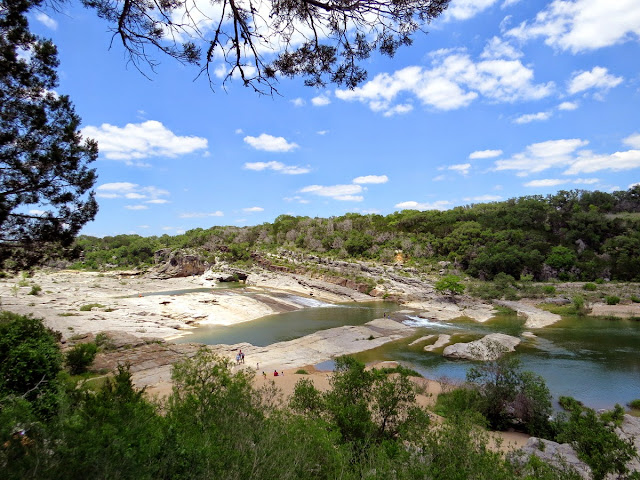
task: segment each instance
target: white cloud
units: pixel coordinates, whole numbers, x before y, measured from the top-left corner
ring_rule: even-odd
[[[215,211],[213,212],[189,212],[183,213],[178,216],[181,218],[198,218],[217,217],[221,217],[225,214],[221,211]]]
[[[31,215],[40,216],[46,214],[47,212],[43,210],[37,209],[31,209],[27,212]]]
[[[622,171],[640,168],[640,150],[630,150],[622,152],[616,152],[612,154],[596,154],[590,151],[585,151],[579,152],[577,157],[564,173],[568,175],[586,173],[591,173],[604,170],[616,171]]]
[[[538,13],[534,21],[522,23],[517,27],[510,30],[505,34],[524,40],[543,37],[547,45],[562,50],[568,50],[574,53],[598,49],[633,40],[637,40],[640,36],[640,3],[636,0],[617,0],[613,1],[593,0],[554,0],[543,10]]]
[[[597,154],[591,151],[578,149],[587,145],[588,141],[577,139],[565,139],[542,142],[530,145],[526,147],[525,151],[514,155],[508,159],[495,161],[495,170],[499,171],[506,170],[515,170],[518,176],[525,176],[532,173],[536,173],[553,168],[561,168],[565,169],[562,173],[566,175],[575,175],[607,170],[616,172],[640,168],[640,149],[635,149],[607,154]]]
[[[135,211],[140,210],[147,210],[149,207],[145,205],[126,205],[125,207],[126,209]]]
[[[101,154],[108,159],[123,160],[130,164],[134,164],[130,161],[153,157],[169,157],[173,158],[206,149],[208,145],[207,139],[194,136],[177,136],[158,121],[149,120],[138,124],[128,124],[123,128],[105,123],[99,127],[87,126],[82,131],[83,135],[98,141]]]
[[[327,95],[322,95],[312,98],[311,103],[315,106],[324,106],[328,105],[332,102],[331,101]]]
[[[347,201],[363,201],[363,196],[355,195],[360,193],[364,190],[360,185],[354,184],[349,185],[339,185],[329,186],[313,185],[307,186],[299,190],[300,193],[310,193],[321,196],[333,198],[334,200]]]
[[[295,202],[303,204],[307,204],[310,203],[309,200],[302,198],[304,197],[298,196],[295,196],[291,197],[285,197],[282,199],[288,202]]]
[[[291,142],[290,144],[284,137],[275,137],[271,135],[262,133],[259,137],[247,136],[244,139],[245,143],[258,150],[273,152],[288,152],[298,148],[298,144]]]
[[[444,175],[438,175],[431,180],[434,181],[442,181],[446,179],[446,176]]]
[[[518,117],[512,123],[521,124],[526,124],[535,121],[543,121],[547,120],[552,116],[551,112],[540,112],[533,114],[525,114]]]
[[[465,107],[481,96],[491,101],[500,102],[513,102],[523,100],[536,100],[550,95],[554,88],[553,82],[542,84],[533,84],[533,70],[523,65],[520,60],[508,59],[490,59],[474,62],[464,49],[457,50],[438,50],[431,55],[433,59],[431,69],[415,66],[406,67],[391,74],[385,73],[379,74],[370,81],[352,90],[336,90],[335,94],[337,98],[347,101],[359,101],[367,104],[374,111],[389,115],[399,112],[397,108],[407,104],[403,97],[413,94],[423,105],[442,110],[453,110]]]
[[[244,132],[241,128],[237,128],[239,129],[236,129],[234,133],[237,134],[244,134]]]
[[[44,13],[42,12],[38,12],[35,17],[37,21],[38,21],[48,28],[53,30],[57,30],[58,25],[57,21],[53,19]]]
[[[540,172],[550,168],[567,166],[572,162],[573,158],[572,154],[579,148],[588,144],[588,142],[580,139],[564,139],[562,140],[554,140],[537,143],[527,146],[525,151],[514,155],[510,159],[499,160],[495,162],[495,166],[496,170],[514,170],[523,175]]]
[[[169,203],[169,201],[165,199],[153,199],[145,202],[145,203],[154,204],[164,204]]]
[[[330,132],[327,130],[321,130],[316,132],[317,134],[323,136]]]
[[[227,76],[229,72],[227,65],[223,64],[218,64],[220,65],[216,66],[213,72],[215,77],[221,79]]]
[[[278,172],[283,174],[292,175],[305,174],[311,172],[310,168],[290,165],[286,165],[280,162],[274,161],[268,162],[249,162],[244,164],[243,168],[250,170],[257,171],[270,170]]]
[[[558,110],[569,111],[576,110],[579,106],[577,102],[570,102],[566,101],[557,106]]]
[[[600,179],[596,178],[580,178],[573,180],[573,183],[576,184],[592,185],[600,182]]]
[[[256,212],[260,212],[264,211],[264,208],[256,206],[252,207],[243,208],[243,211],[246,212],[252,213]]]
[[[147,199],[146,203],[154,203],[159,204],[169,202],[161,198],[169,195],[169,191],[153,186],[142,186],[128,182],[114,182],[100,185],[96,188],[96,194],[97,198],[110,199],[122,198],[142,200]]]
[[[150,226],[148,225],[138,225],[137,228],[146,229],[150,228]]]
[[[523,54],[507,41],[495,36],[490,40],[488,41],[481,55],[481,58],[490,59],[501,59],[499,58],[514,59],[521,58]]]
[[[475,151],[470,154],[468,158],[471,159],[481,159],[494,158],[499,156],[502,155],[503,151],[501,150],[483,150],[481,151]]]
[[[448,166],[447,169],[450,170],[455,171],[463,175],[467,175],[468,174],[471,167],[471,163],[466,163],[464,164],[459,164]]]
[[[640,133],[635,133],[629,136],[624,139],[623,138],[623,143],[635,149],[640,149]]]
[[[429,210],[445,210],[452,202],[440,200],[435,202],[429,203],[421,203],[414,201],[407,201],[396,204],[394,208],[417,210],[422,210],[420,211]]]
[[[394,106],[385,111],[383,115],[386,117],[390,117],[396,115],[400,115],[408,113],[412,111],[414,107],[410,104],[400,104],[395,106]]]
[[[602,91],[606,91],[618,85],[623,81],[623,77],[617,77],[608,73],[607,69],[603,67],[595,67],[590,71],[574,72],[568,86],[568,93],[573,94],[578,93],[590,89],[597,89]]]
[[[361,176],[354,178],[352,182],[355,184],[382,184],[388,182],[388,177],[385,175],[369,175],[367,176]]]
[[[498,201],[502,199],[502,197],[498,195],[492,195],[486,194],[484,195],[472,197],[467,197],[463,199],[465,201],[470,202],[468,201],[479,202],[489,202]]]
[[[636,186],[640,186],[640,182],[638,182],[630,184],[627,188],[628,189],[634,188]]]
[[[301,107],[305,105],[307,105],[306,104],[305,100],[299,97],[292,100],[291,101],[292,104],[296,107]]]
[[[564,184],[569,183],[569,180],[561,179],[541,179],[539,180],[535,180],[528,182],[523,185],[526,187],[533,187],[537,188],[544,187],[550,187]]]
[[[445,12],[445,19],[466,20],[471,18],[495,4],[497,0],[453,0]]]

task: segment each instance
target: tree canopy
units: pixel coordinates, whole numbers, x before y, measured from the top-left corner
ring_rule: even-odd
[[[121,42],[135,67],[156,66],[156,60],[151,56],[150,47],[186,63],[198,65],[211,82],[211,67],[214,62],[223,61],[228,65],[225,80],[237,75],[246,86],[252,86],[257,91],[271,93],[277,76],[303,76],[307,85],[321,86],[329,82],[353,88],[366,79],[366,72],[361,65],[375,50],[391,57],[399,47],[411,44],[413,35],[447,8],[449,0],[218,0],[210,3],[193,0],[148,1],[144,0],[81,0],[85,6],[96,10],[98,16],[110,22],[114,40]]]
[[[68,97],[54,92],[58,81],[56,70],[58,63],[56,47],[49,41],[37,37],[30,32],[26,15],[29,10],[42,4],[42,0],[0,0],[0,267],[10,256],[23,263],[29,263],[41,257],[46,246],[53,243],[68,247],[84,224],[93,219],[97,211],[97,204],[91,191],[96,179],[95,171],[87,166],[98,156],[97,142],[89,139],[83,140],[79,132],[80,119]]]

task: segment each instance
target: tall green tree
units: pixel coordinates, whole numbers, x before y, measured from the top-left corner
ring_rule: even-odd
[[[98,207],[91,190],[96,180],[95,170],[88,167],[98,156],[97,142],[89,139],[83,140],[79,132],[80,120],[67,96],[56,93],[58,60],[56,47],[49,41],[31,34],[26,14],[31,10],[40,6],[44,0],[0,0],[0,267],[10,256],[25,264],[39,260],[48,246],[69,246],[83,225],[94,218]]]

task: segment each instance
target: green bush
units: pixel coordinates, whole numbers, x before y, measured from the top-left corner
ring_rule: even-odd
[[[551,285],[544,285],[542,288],[544,293],[548,295],[552,295],[556,293],[556,289],[555,286]]]
[[[460,277],[453,275],[446,275],[446,276],[437,281],[434,285],[434,289],[441,294],[446,294],[454,296],[458,294],[462,294],[465,289],[465,285],[461,283]]]
[[[42,290],[42,287],[36,284],[33,284],[31,289],[28,295],[35,295],[35,296],[39,295]]]
[[[82,311],[91,311],[94,307],[97,308],[104,308],[104,305],[97,303],[90,303],[92,304],[87,304],[80,307],[79,310]]]
[[[607,305],[617,305],[620,301],[620,297],[619,297],[615,295],[609,295],[605,297],[605,301]]]
[[[87,343],[81,343],[76,345],[69,350],[66,355],[66,363],[72,375],[77,375],[85,372],[87,369],[93,362],[97,353],[98,348],[96,344],[92,342]]]
[[[638,410],[640,410],[640,399],[636,399],[634,400],[633,400],[628,404],[630,408]]]
[[[633,303],[640,303],[640,297],[636,295],[632,295],[631,294],[630,299]]]
[[[307,375],[310,373],[307,370],[303,369],[299,369],[294,373],[297,374],[303,375]]]
[[[594,283],[585,283],[583,286],[583,290],[590,291],[596,291],[597,289],[597,285]]]

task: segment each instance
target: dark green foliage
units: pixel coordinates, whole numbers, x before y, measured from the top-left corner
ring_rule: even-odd
[[[597,285],[594,283],[592,283],[588,282],[590,283],[586,283],[583,285],[583,289],[587,291],[596,291],[597,289]]]
[[[96,180],[95,171],[87,167],[98,157],[97,143],[92,140],[83,141],[79,133],[80,121],[68,97],[55,92],[58,82],[56,71],[58,64],[56,47],[49,41],[38,38],[29,31],[27,13],[43,5],[43,0],[3,0],[0,9],[0,197],[0,266],[7,265],[14,269],[33,264],[50,254],[60,253],[60,248],[68,248],[83,225],[94,218],[97,211],[97,203],[90,191]],[[44,213],[38,214],[27,214],[22,207],[32,204]]]
[[[36,414],[46,416],[52,414],[57,405],[59,385],[57,381],[57,376],[62,364],[62,357],[57,343],[58,337],[50,330],[45,327],[40,319],[22,316],[8,312],[0,312],[0,399],[6,396],[18,396],[31,403]]]
[[[93,362],[97,353],[98,348],[96,343],[90,342],[88,343],[81,343],[74,346],[66,353],[66,364],[72,375],[77,375],[85,372],[87,369]]]
[[[557,438],[558,442],[570,443],[575,449],[580,459],[587,463],[591,469],[594,480],[604,479],[608,474],[613,474],[622,479],[628,471],[626,464],[638,454],[632,441],[623,440],[615,433],[614,429],[621,420],[624,413],[623,409],[617,405],[613,411],[598,415],[594,410],[583,406],[572,398],[564,398],[563,406],[569,411],[569,418],[559,421],[559,432]]]
[[[636,399],[629,402],[629,407],[633,409],[640,410],[640,399]]]
[[[455,275],[447,275],[439,280],[434,284],[434,288],[438,293],[451,295],[454,296],[458,294],[462,294],[465,289],[465,285],[461,283],[460,277]]]
[[[605,297],[605,302],[606,300],[607,305],[617,305],[620,301],[620,297],[619,297],[615,295],[609,295]]]
[[[551,395],[542,377],[531,372],[521,370],[521,363],[515,356],[507,355],[495,361],[487,362],[472,368],[467,372],[467,380],[475,389],[479,396],[478,400],[472,404],[486,419],[491,428],[501,430],[513,427],[533,435],[542,436],[549,434],[551,427],[548,419],[552,412]]]
[[[28,294],[28,295],[32,295],[36,296],[39,295],[42,290],[42,287],[34,284]]]
[[[631,294],[630,299],[633,303],[640,303],[640,297],[636,295],[632,295]]]

